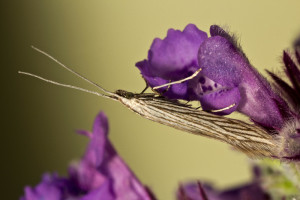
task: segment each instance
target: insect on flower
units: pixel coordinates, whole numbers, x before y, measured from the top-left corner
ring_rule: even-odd
[[[252,157],[267,157],[289,159],[293,159],[294,154],[285,150],[292,142],[279,132],[285,129],[286,121],[293,116],[284,100],[273,90],[268,82],[253,68],[243,52],[232,36],[218,26],[212,25],[210,31],[212,37],[208,38],[193,25],[188,25],[182,33],[170,29],[165,44],[163,40],[154,40],[148,55],[149,59],[137,63],[137,67],[141,70],[142,76],[155,93],[134,93],[123,90],[118,90],[114,92],[109,91],[66,66],[47,53],[34,47],[35,50],[43,54],[64,68],[98,88],[101,92],[90,91],[79,87],[60,83],[29,73],[20,71],[19,73],[31,76],[56,85],[72,88],[120,102],[134,112],[148,119],[183,131],[216,139],[231,145],[236,149]],[[175,51],[175,56],[165,56],[169,58],[176,58],[177,44],[172,44],[173,40],[197,43],[198,47],[184,45],[195,49],[191,53],[196,52],[194,57],[189,57],[192,68],[178,67],[165,68],[161,71],[157,70],[157,64],[168,65],[169,60],[159,56]],[[242,121],[225,117],[220,115],[228,114],[236,110],[247,115],[255,124],[251,124]],[[177,99],[192,100],[199,100],[204,110],[195,109]],[[168,74],[175,74],[176,79],[172,81]],[[176,70],[180,71],[185,77],[176,75]],[[201,39],[197,41],[197,33]],[[180,63],[185,59],[178,59]],[[177,63],[172,60],[175,67]],[[213,83],[215,88],[210,87]],[[167,50],[171,47],[173,51]],[[171,46],[164,46],[166,43]]]
[[[275,147],[276,140],[269,135],[265,130],[257,126],[246,123],[242,121],[219,116],[197,109],[191,107],[176,100],[170,100],[162,96],[152,93],[135,94],[124,90],[118,90],[114,93],[106,90],[97,84],[87,79],[64,65],[46,53],[34,47],[32,48],[44,54],[59,64],[73,73],[99,88],[103,93],[88,90],[74,86],[60,83],[46,79],[30,73],[19,71],[19,73],[35,77],[44,81],[61,86],[75,89],[94,94],[103,97],[118,101],[125,105],[131,110],[144,117],[153,121],[195,134],[210,137],[227,143],[251,156],[273,156]]]

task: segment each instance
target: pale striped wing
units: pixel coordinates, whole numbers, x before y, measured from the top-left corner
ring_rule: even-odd
[[[31,47],[46,56],[67,70],[84,80],[100,89],[102,93],[97,92],[66,84],[59,83],[27,72],[23,72],[19,71],[19,73],[31,76],[50,83],[61,86],[75,89],[103,97],[119,101],[135,112],[144,117],[153,121],[179,129],[188,132],[213,138],[227,143],[251,156],[271,156],[276,155],[276,149],[278,149],[276,144],[279,136],[272,136],[258,126],[253,125],[240,121],[215,115],[189,107],[176,101],[171,101],[159,96],[157,97],[152,94],[144,94],[140,95],[129,92],[123,90],[119,90],[114,93],[103,88],[94,82],[89,80],[65,65],[47,53],[35,47]],[[192,78],[199,73],[200,69],[191,76],[180,81],[185,81]],[[167,85],[178,83],[178,81],[174,82]]]
[[[153,121],[191,133],[210,137],[230,144],[237,149],[251,156],[271,156],[275,154],[276,140],[263,129],[255,125],[246,123],[242,121],[216,115],[187,106],[176,101],[168,100],[160,96],[156,97],[149,94],[141,95],[133,94],[122,90],[123,94],[119,99],[122,103],[135,112],[144,117]]]

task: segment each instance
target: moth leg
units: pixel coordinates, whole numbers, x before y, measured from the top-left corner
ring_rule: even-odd
[[[172,85],[168,85],[168,87],[166,89],[161,92],[161,94],[163,94],[167,92],[171,86]],[[169,80],[169,83],[171,83],[171,80]],[[154,89],[154,88],[153,87],[153,89]]]
[[[201,106],[194,108],[197,110],[203,107]]]
[[[199,105],[199,106],[195,108],[197,110],[203,107],[201,105],[200,101],[198,101]],[[203,110],[204,109],[202,109],[202,110]]]
[[[151,88],[154,93],[161,96],[162,95],[168,91],[171,86],[172,85],[168,85],[168,87],[166,89],[161,92],[160,92],[153,88]],[[169,83],[171,83],[171,80],[169,80]]]
[[[172,82],[158,86],[152,88],[155,90],[163,87],[169,86],[174,84],[178,84],[188,80],[192,79],[198,75],[201,70],[201,69],[202,68],[198,69],[195,73],[188,77],[177,81]]]
[[[189,105],[187,104],[191,101],[188,101],[184,104],[187,105]]]
[[[224,108],[223,108],[216,110],[210,110],[210,112],[219,112],[230,109],[231,108],[235,106],[237,104],[233,103],[235,104],[232,104]]]
[[[168,90],[170,87],[169,85],[165,90],[160,93],[153,88],[151,88],[154,93],[158,95],[163,94],[168,91]],[[145,87],[140,94],[144,94],[145,91],[150,87],[146,80],[145,79],[146,86]],[[171,83],[171,80],[170,81]]]
[[[142,91],[140,94],[143,94],[149,87],[148,83],[146,81],[146,86]]]

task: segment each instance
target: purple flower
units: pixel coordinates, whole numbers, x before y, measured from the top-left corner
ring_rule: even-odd
[[[47,200],[75,199],[86,200],[102,199],[109,200],[119,200],[123,199],[134,200],[147,200],[154,199],[147,189],[141,184],[122,159],[117,153],[108,139],[108,121],[104,113],[100,113],[95,120],[92,133],[85,131],[80,131],[80,133],[90,138],[90,142],[84,155],[78,164],[70,166],[69,171],[69,176],[66,178],[59,177],[55,174],[52,175],[48,174],[44,175],[42,181],[35,188],[29,187],[25,187],[25,194],[20,200],[38,200],[42,199]]]
[[[193,24],[188,24],[182,32],[178,30],[170,29],[169,30],[166,38],[162,40],[158,38],[154,39],[152,44],[148,53],[148,60],[144,60],[137,63],[136,64],[149,86],[153,87],[167,83],[171,81],[179,80],[189,76],[195,72],[199,67],[197,57],[198,51],[201,44],[207,38],[207,34],[199,29]],[[177,99],[194,100],[193,92],[188,82],[184,82],[184,83],[173,85],[166,92],[164,88],[157,90],[163,93],[167,97],[173,99]]]
[[[203,74],[221,85],[224,89],[222,89],[220,94],[225,93],[225,94],[230,93],[225,97],[232,100],[229,104],[237,104],[236,110],[250,117],[254,121],[264,126],[276,129],[280,129],[282,125],[283,121],[278,104],[283,106],[285,105],[282,99],[274,92],[269,84],[252,66],[242,51],[231,36],[218,26],[211,26],[210,30],[212,37],[206,40],[200,47],[198,57],[199,64],[203,69]],[[216,100],[225,99],[221,95],[220,97],[217,89],[216,92],[211,93],[202,104],[208,102],[212,108],[221,108]],[[240,100],[237,99],[239,95]]]
[[[256,183],[252,183],[225,190],[221,191],[216,190],[210,186],[206,185],[202,186],[199,181],[196,183],[192,183],[184,184],[186,185],[180,187],[177,195],[177,199],[180,200],[267,200],[271,199],[269,195],[262,190],[260,186]]]
[[[64,195],[64,188],[68,187],[67,181],[66,179],[58,177],[58,175],[56,174],[44,174],[41,183],[40,183],[34,188],[32,188],[28,186],[25,187],[25,193],[21,200],[41,200],[39,199],[48,200],[56,200],[61,199]]]
[[[255,122],[265,128],[278,130],[282,127],[283,119],[281,108],[286,106],[285,102],[272,90],[270,84],[253,68],[243,52],[236,42],[234,38],[218,26],[214,25],[210,28],[211,37],[208,39],[207,34],[197,29],[196,25],[188,24],[183,32],[176,30],[170,29],[166,38],[162,40],[156,38],[152,44],[148,54],[148,60],[141,61],[136,64],[147,83],[152,87],[164,84],[170,81],[175,81],[185,78],[194,73],[197,69],[202,68],[198,76],[191,80],[182,83],[159,89],[160,94],[172,99],[197,100],[201,103],[203,110],[210,111],[223,110],[216,113],[222,115],[229,114],[235,110],[247,115]]]
[[[214,188],[209,184],[202,184],[198,181],[199,182],[189,182],[185,184],[180,186],[177,192],[177,199],[180,200],[270,200],[271,198],[270,194],[265,191],[261,186],[262,178],[262,170],[255,164],[252,169],[253,175],[253,180],[246,184],[241,185],[223,190],[218,190]]]

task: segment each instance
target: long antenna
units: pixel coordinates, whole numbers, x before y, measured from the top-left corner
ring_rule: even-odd
[[[74,74],[80,78],[93,85],[100,89],[103,92],[110,95],[111,96],[117,97],[118,95],[107,90],[102,87],[96,83],[88,79],[82,75],[68,67],[59,61],[49,54],[44,51],[41,50],[34,46],[31,46],[33,49],[49,58],[53,61],[55,62],[62,67]],[[47,82],[52,82],[49,80],[45,79],[41,77],[33,76],[37,78],[38,78]],[[29,75],[29,72],[28,74],[25,75]],[[32,73],[31,75],[33,75]],[[65,85],[64,83],[63,85]]]
[[[99,96],[107,98],[116,100],[115,96],[111,96],[109,95],[103,94],[93,91],[82,88],[75,86],[61,83],[51,80],[47,79],[37,75],[26,72],[20,71],[17,72],[20,74],[27,75],[41,80],[52,84],[60,86],[74,89],[79,90],[84,92],[93,94]]]

